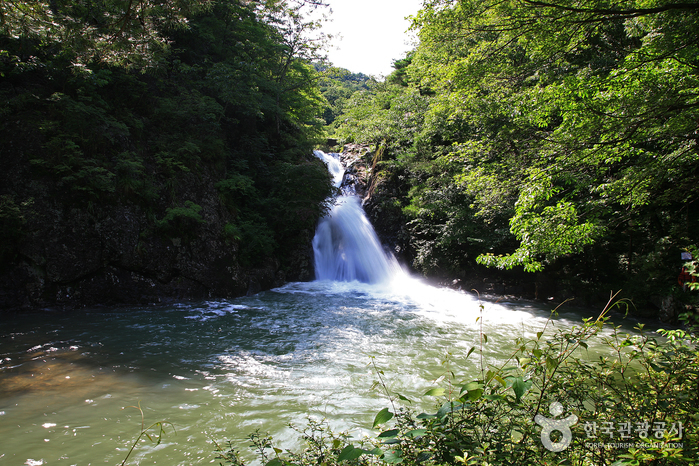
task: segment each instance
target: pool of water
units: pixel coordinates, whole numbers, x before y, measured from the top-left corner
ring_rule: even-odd
[[[390,284],[376,285],[322,281],[290,284],[258,295],[230,300],[182,304],[164,307],[106,309],[35,313],[3,318],[0,333],[0,465],[74,465],[121,464],[142,426],[140,406],[146,426],[159,421],[168,422],[162,443],[141,442],[128,463],[177,465],[216,464],[213,441],[235,440],[245,450],[245,437],[257,429],[272,433],[282,448],[293,448],[296,436],[287,424],[303,425],[308,416],[327,419],[332,427],[359,436],[368,434],[375,413],[389,404],[383,392],[372,387],[376,377],[374,365],[383,371],[390,390],[418,400],[426,390],[439,384],[448,368],[464,378],[478,375],[478,357],[465,358],[470,347],[479,345],[481,328],[489,336],[484,351],[485,362],[495,362],[509,355],[514,338],[534,335],[544,327],[552,308],[525,302],[482,302],[468,293],[433,287],[404,276]],[[553,324],[566,327],[580,322],[580,312],[559,314]]]

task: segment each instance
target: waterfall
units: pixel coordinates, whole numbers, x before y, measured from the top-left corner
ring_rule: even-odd
[[[384,250],[372,226],[366,216],[359,199],[351,189],[346,189],[343,194],[334,199],[334,203],[327,215],[320,220],[313,240],[316,280],[357,281],[368,283],[378,283],[390,280],[400,271],[400,267],[391,253]],[[344,170],[337,154],[327,154],[321,151],[315,151],[315,155],[325,162],[332,176],[336,187],[341,188],[344,175]]]

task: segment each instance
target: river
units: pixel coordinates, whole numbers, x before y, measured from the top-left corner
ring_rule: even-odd
[[[484,363],[496,363],[509,355],[515,338],[535,335],[546,323],[552,308],[521,301],[481,301],[473,294],[430,286],[402,271],[390,254],[383,252],[370,226],[357,229],[355,223],[332,215],[321,221],[315,241],[318,280],[289,285],[238,299],[139,308],[89,309],[68,312],[48,311],[2,317],[0,331],[0,465],[72,465],[121,464],[144,425],[165,421],[165,435],[159,444],[143,441],[136,448],[128,464],[198,465],[217,463],[214,444],[232,440],[243,452],[248,444],[244,437],[258,429],[272,434],[281,448],[294,448],[297,436],[287,424],[304,425],[307,418],[324,419],[335,429],[349,432],[355,436],[369,435],[374,414],[389,404],[384,393],[373,388],[377,368],[383,371],[389,390],[419,401],[428,389],[439,385],[447,371],[453,371],[461,381],[478,377],[480,360],[477,351],[465,358],[471,347],[480,347],[481,331],[489,336],[483,349]],[[360,206],[347,191],[332,210],[349,218],[362,217]],[[579,324],[582,313],[557,315],[553,327]],[[372,253],[356,250],[362,245],[371,243]],[[426,410],[433,401],[424,400]]]
[[[134,453],[145,464],[189,465],[211,463],[215,457],[212,439],[222,443],[232,438],[245,450],[244,437],[258,429],[274,433],[283,448],[294,446],[294,436],[287,423],[304,424],[306,417],[327,418],[333,427],[360,435],[368,431],[375,413],[388,405],[384,394],[371,388],[376,377],[371,361],[385,372],[389,387],[409,398],[420,398],[447,371],[442,362],[451,353],[450,368],[465,378],[478,374],[476,353],[465,359],[469,349],[480,344],[480,302],[471,294],[431,287],[408,276],[390,286],[323,281],[294,283],[253,296],[224,301],[194,303],[158,308],[104,309],[20,315],[3,321],[0,339],[0,464],[17,465],[63,464],[70,465],[119,464],[141,429],[139,402],[147,425],[160,420],[172,423],[160,445],[143,442]],[[483,330],[489,337],[484,349],[487,362],[496,362],[507,355],[516,336],[532,336],[544,326],[550,309],[526,302],[483,302]],[[579,313],[561,314],[554,322],[558,327],[580,323]]]

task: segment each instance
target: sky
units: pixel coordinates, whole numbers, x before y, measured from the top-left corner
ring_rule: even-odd
[[[391,64],[393,60],[403,58],[406,52],[414,48],[410,45],[412,34],[407,33],[410,23],[405,17],[416,14],[422,4],[422,0],[325,0],[333,11],[328,15],[331,20],[323,28],[326,33],[342,37],[333,39],[328,53],[329,59],[335,66],[347,69],[352,72],[385,77],[393,71]]]

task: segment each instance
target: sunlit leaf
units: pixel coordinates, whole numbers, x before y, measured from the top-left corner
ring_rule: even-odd
[[[433,388],[429,390],[425,393],[425,396],[431,396],[438,397],[443,396],[446,392],[444,388],[439,387],[437,388]]]
[[[387,409],[389,408],[384,408],[380,411],[379,411],[375,417],[373,424],[373,428],[375,428],[380,425],[383,424],[393,418],[394,414]]]

